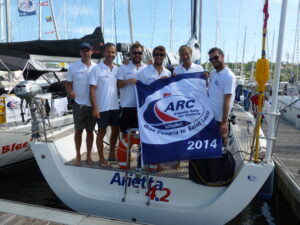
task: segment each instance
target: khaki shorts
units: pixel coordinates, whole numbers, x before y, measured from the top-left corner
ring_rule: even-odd
[[[93,116],[92,113],[92,107],[87,106],[83,105],[80,105],[75,102],[73,106],[73,116],[74,120],[75,130],[83,130],[85,129],[89,131],[93,131],[95,127],[96,121]]]

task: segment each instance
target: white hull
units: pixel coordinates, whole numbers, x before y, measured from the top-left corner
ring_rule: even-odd
[[[4,126],[0,128],[0,167],[2,167],[23,161],[34,157],[29,144],[31,137],[31,123],[29,123],[25,125],[21,125],[10,127],[6,127]],[[57,118],[50,119],[51,126],[56,130],[63,126],[73,123],[73,119],[72,115],[69,115]]]
[[[278,96],[278,109],[281,110],[282,115],[284,118],[285,119],[291,123],[299,129],[300,129],[300,99],[298,102],[299,97],[285,96]],[[292,104],[290,104],[294,102],[297,101],[296,103]]]
[[[271,164],[261,163],[257,164],[237,159],[239,154],[234,154],[237,161],[237,175],[231,184],[227,187],[211,187],[194,183],[188,179],[180,178],[174,178],[163,176],[149,176],[149,178],[154,180],[153,184],[157,184],[166,189],[156,190],[156,196],[147,206],[148,197],[146,196],[147,188],[145,183],[146,175],[142,175],[141,183],[137,183],[134,173],[128,176],[131,177],[130,185],[127,189],[127,193],[125,202],[121,202],[124,195],[124,184],[122,180],[126,173],[117,169],[107,169],[91,167],[77,167],[65,164],[74,157],[75,153],[72,133],[52,142],[45,143],[41,142],[31,142],[30,144],[37,162],[43,174],[51,188],[62,201],[73,210],[93,215],[122,219],[123,220],[154,224],[203,224],[207,225],[224,224],[232,219],[245,208],[258,192],[270,174],[274,166],[272,162]],[[231,148],[239,148],[239,144],[233,140],[231,143]]]

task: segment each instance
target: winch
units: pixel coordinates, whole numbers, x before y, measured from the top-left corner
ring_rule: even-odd
[[[32,129],[31,127],[32,134],[32,138],[38,138],[40,137],[40,133],[39,122],[37,118],[36,109],[37,104],[36,99],[36,95],[42,93],[42,89],[40,85],[35,81],[31,80],[26,80],[18,83],[15,87],[14,91],[16,96],[20,97],[22,99],[21,104],[21,110],[24,98],[29,106],[31,115],[32,123]],[[21,114],[23,118],[23,111]]]

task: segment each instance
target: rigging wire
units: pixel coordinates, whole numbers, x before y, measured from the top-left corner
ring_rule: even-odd
[[[154,21],[153,26],[151,39],[150,43],[150,47],[153,48],[153,44],[155,29],[156,25],[157,11],[157,0],[155,0],[154,11]]]

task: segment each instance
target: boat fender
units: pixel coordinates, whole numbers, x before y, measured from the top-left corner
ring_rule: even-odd
[[[258,193],[258,197],[263,201],[267,201],[271,199],[273,194],[274,180],[274,170],[273,170],[266,181],[263,185],[259,192]]]
[[[120,170],[121,169],[127,169],[127,152],[129,147],[132,147],[128,145],[128,135],[126,134],[120,139],[119,144],[117,150],[117,158]],[[131,145],[136,144],[140,145],[140,141],[139,138],[138,138],[133,135],[131,136],[130,137]]]

